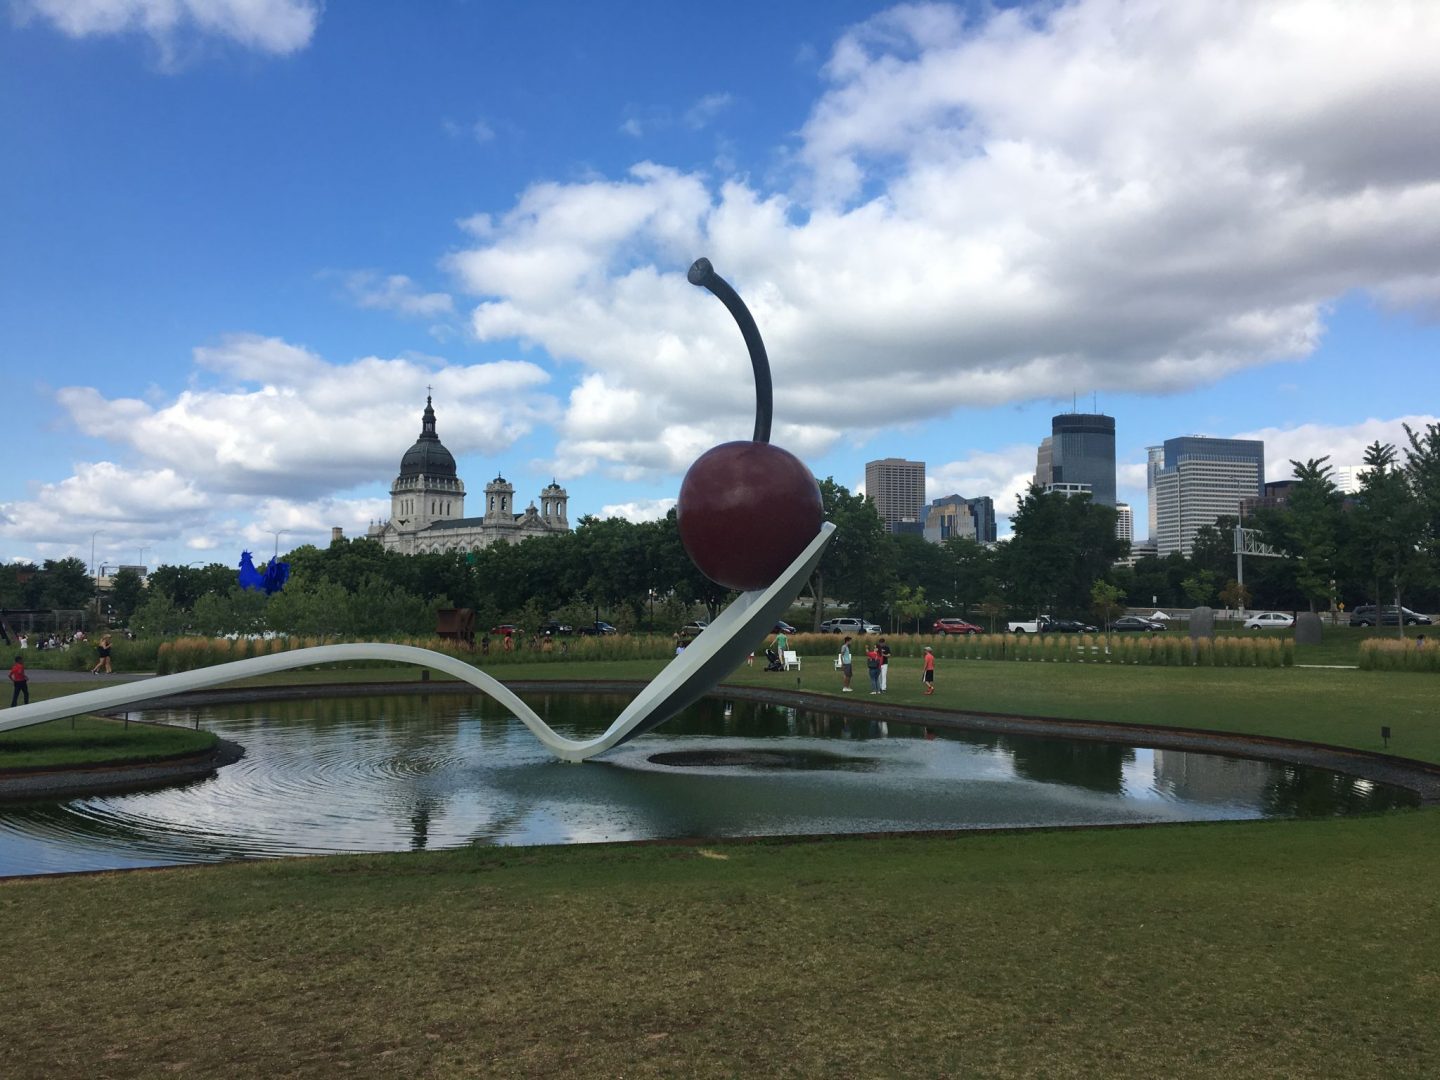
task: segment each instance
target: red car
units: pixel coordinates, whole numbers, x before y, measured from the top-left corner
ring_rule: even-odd
[[[494,635],[508,637],[519,635],[523,631],[511,624],[502,624],[491,628],[490,634]]]
[[[943,618],[935,620],[931,632],[942,635],[950,635],[955,634],[966,635],[982,633],[983,629],[962,619],[956,618]]]

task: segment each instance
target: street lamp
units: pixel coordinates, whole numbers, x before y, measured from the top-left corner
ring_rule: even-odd
[[[94,530],[92,534],[92,546],[90,567],[92,580],[92,610],[98,622],[99,612],[98,577],[95,573],[95,558],[96,540],[101,530]]]
[[[275,540],[274,557],[278,559],[278,542],[279,536],[283,534],[284,530],[272,531]]]

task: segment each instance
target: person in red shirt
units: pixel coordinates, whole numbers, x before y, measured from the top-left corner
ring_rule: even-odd
[[[13,684],[11,707],[15,706],[23,693],[24,699],[24,704],[30,704],[30,699],[28,689],[28,681],[22,657],[17,656],[8,676]]]
[[[934,678],[935,664],[934,655],[931,647],[927,646],[924,649],[924,666],[923,679],[925,688],[924,693],[931,696],[934,692]]]

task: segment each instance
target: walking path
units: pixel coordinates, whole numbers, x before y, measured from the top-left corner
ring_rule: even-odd
[[[33,684],[76,683],[100,685],[110,682],[131,682],[157,677],[154,672],[95,674],[87,672],[68,670],[54,670],[27,668],[26,672],[28,681]]]

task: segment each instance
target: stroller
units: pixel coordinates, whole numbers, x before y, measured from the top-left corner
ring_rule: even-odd
[[[767,665],[764,670],[768,672],[773,671],[783,671],[784,669],[780,655],[773,649],[766,649],[765,654],[767,661]]]

